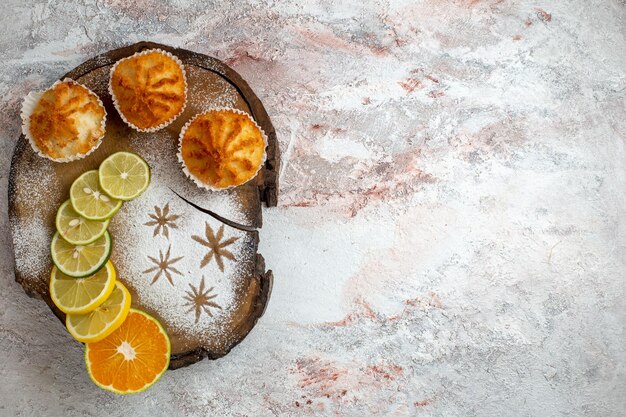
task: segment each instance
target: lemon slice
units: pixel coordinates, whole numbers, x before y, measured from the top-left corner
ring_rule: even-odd
[[[150,182],[150,169],[147,163],[139,156],[133,153],[127,152],[117,152],[104,160],[99,167],[99,180],[101,189],[111,197],[120,200],[130,200],[139,196],[148,186]]]
[[[99,185],[98,170],[92,170],[84,173],[75,180],[70,189],[70,198],[72,207],[78,214],[87,219],[92,220],[105,220],[110,218],[118,211],[122,204],[120,200],[114,199],[103,192]]]
[[[55,305],[62,311],[67,314],[85,314],[92,311],[106,301],[112,292],[114,288],[116,280],[116,272],[110,260],[105,266],[93,275],[85,278],[74,278],[64,274],[54,267],[52,271],[49,288],[51,298]]]
[[[61,238],[59,232],[55,233],[51,243],[51,254],[53,262],[60,271],[69,276],[77,278],[86,277],[94,274],[105,265],[111,253],[112,245],[109,233],[105,231],[104,235],[92,243],[87,245],[73,245]]]
[[[72,208],[70,200],[68,200],[61,205],[57,212],[56,219],[56,227],[61,236],[69,243],[76,245],[86,245],[93,242],[103,235],[107,229],[110,220],[100,221],[88,220],[82,217]]]
[[[77,340],[84,343],[90,343],[97,342],[105,338],[121,326],[129,313],[131,301],[131,295],[121,282],[115,281],[115,287],[108,299],[94,310],[86,314],[68,314],[66,317],[66,326],[71,335]]]

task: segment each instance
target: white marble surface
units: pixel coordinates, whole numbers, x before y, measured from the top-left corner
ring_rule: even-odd
[[[623,416],[626,411],[625,279],[626,275],[626,6],[621,0],[455,0],[237,2],[237,6],[186,0],[85,0],[80,2],[7,0],[0,15],[0,188],[1,198],[0,239],[0,416],[13,416],[336,415],[355,416]],[[167,373],[157,385],[142,395],[118,397],[95,388],[84,370],[82,351],[41,301],[28,298],[14,281],[12,250],[7,224],[6,190],[11,155],[19,130],[19,101],[30,90],[44,87],[90,56],[141,40],[152,40],[211,54],[228,62],[248,80],[267,107],[277,129],[283,155],[281,207],[265,211],[261,249],[276,278],[269,310],[249,337],[227,357]]]

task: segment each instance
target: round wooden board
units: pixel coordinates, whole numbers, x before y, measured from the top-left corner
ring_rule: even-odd
[[[84,84],[99,95],[107,110],[107,133],[101,146],[85,159],[63,164],[55,163],[37,156],[23,135],[19,139],[14,152],[9,181],[9,217],[13,234],[16,279],[29,295],[43,299],[61,321],[65,320],[64,314],[56,308],[49,297],[48,284],[51,263],[48,246],[55,229],[54,218],[58,206],[68,197],[69,187],[75,178],[86,170],[97,168],[102,160],[115,151],[130,150],[144,156],[151,166],[154,176],[149,189],[135,201],[126,203],[108,227],[115,242],[111,259],[118,270],[119,279],[126,284],[133,296],[133,306],[153,314],[164,324],[172,342],[171,370],[194,363],[205,357],[215,359],[224,356],[247,335],[263,314],[271,292],[273,278],[271,271],[266,271],[263,257],[257,253],[258,232],[236,230],[198,210],[176,196],[175,192],[198,205],[250,227],[257,228],[262,226],[261,202],[274,207],[277,201],[279,157],[275,131],[262,104],[244,80],[232,69],[217,59],[189,51],[148,42],[141,42],[127,47],[110,51],[85,62],[64,76]],[[238,108],[251,114],[268,136],[267,162],[255,179],[240,187],[224,192],[211,192],[199,189],[183,175],[176,158],[178,135],[183,124],[195,114],[207,108],[221,106]],[[110,67],[118,60],[143,50],[160,48],[177,56],[184,63],[189,86],[188,102],[185,111],[172,125],[156,133],[138,133],[125,125],[114,108],[107,88]],[[184,287],[188,295],[201,290],[198,276],[201,271],[203,286],[206,274],[197,251],[189,250],[187,246],[177,247],[172,236],[190,241],[194,235],[204,238],[209,229],[218,235],[223,228],[224,239],[231,237],[239,251],[232,262],[226,259],[227,266],[209,266],[206,289],[211,286],[212,275],[229,291],[228,308],[220,306],[215,317],[191,305],[189,314],[195,315],[195,323],[187,317],[171,317],[161,301],[148,292],[152,289],[143,280],[151,281],[153,274],[147,273],[151,254],[156,258],[172,251],[172,259],[177,252],[190,266],[152,283],[168,299],[167,285]],[[163,210],[166,204],[183,224],[171,229],[168,236],[146,224],[154,212],[145,212],[146,201],[155,201],[154,209]],[[201,320],[210,320],[206,332],[198,332]],[[174,301],[182,306],[190,301],[186,298]],[[220,302],[220,296],[219,287],[216,301]],[[196,281],[184,282],[188,278]]]

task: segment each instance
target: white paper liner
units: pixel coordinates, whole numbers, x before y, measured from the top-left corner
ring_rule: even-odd
[[[22,126],[22,132],[29,142],[34,151],[41,157],[57,162],[62,163],[82,159],[94,152],[101,144],[106,132],[106,123],[107,113],[103,104],[98,95],[85,86],[69,78],[57,81],[50,87],[44,91],[36,92],[30,92],[24,99],[21,110]],[[101,124],[103,133],[96,143],[88,152],[61,158],[55,158],[41,151],[38,147],[30,131],[30,118],[43,94],[61,83],[69,83],[80,86],[86,89],[90,94],[96,98],[99,105],[104,110],[104,115]]]
[[[268,141],[266,134],[254,119],[247,113],[239,109],[223,107],[215,107],[197,114],[186,123],[181,130],[179,137],[179,141],[177,157],[182,166],[182,169],[186,176],[190,178],[198,187],[213,191],[221,191],[230,189],[242,185],[255,178],[266,162]],[[187,129],[194,120],[200,116],[214,111],[227,111],[243,115],[249,118],[260,131],[263,139],[264,145],[263,157],[256,172],[245,182],[241,184],[220,188],[207,184],[190,172],[186,165],[182,155],[182,141]]]
[[[156,48],[138,52],[128,57],[121,59],[114,64],[110,70],[108,90],[112,98],[113,104],[121,118],[128,126],[140,132],[154,132],[166,127],[172,123],[182,114],[186,107],[188,95],[188,87],[185,68],[183,63],[179,58],[172,54],[161,49]],[[170,119],[155,127],[144,129],[140,128],[129,121],[122,112],[119,106],[117,98],[114,93],[112,86],[112,79],[114,71],[120,63],[135,57],[145,55],[154,52],[160,53],[173,59],[180,67],[183,75],[184,89],[184,93],[185,99],[180,111]]]

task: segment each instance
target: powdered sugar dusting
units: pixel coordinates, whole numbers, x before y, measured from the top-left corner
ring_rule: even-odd
[[[228,81],[221,77],[215,76],[212,82],[213,92],[212,96],[207,99],[205,90],[197,83],[190,82],[188,86],[188,101],[187,105],[198,112],[202,112],[214,107],[234,107],[240,97],[235,89]],[[201,77],[206,78],[207,71],[194,66],[185,66],[186,71],[190,80]]]
[[[225,259],[223,273],[219,268],[214,257],[203,268],[200,263],[210,249],[192,239],[193,235],[203,237],[206,223],[216,235],[222,223],[199,213],[180,199],[158,181],[154,181],[145,193],[134,201],[126,203],[111,223],[110,230],[114,238],[113,261],[118,271],[118,276],[136,295],[133,303],[147,308],[161,317],[168,333],[182,333],[202,341],[226,337],[223,330],[229,321],[229,317],[237,308],[237,293],[242,290],[247,274],[249,234],[224,225],[224,239],[236,238],[235,242],[227,248],[237,261]],[[213,287],[212,294],[217,296],[211,300],[220,308],[209,308],[211,315],[203,311],[196,322],[194,308],[186,298],[193,290],[190,284],[199,289],[203,277],[207,288]],[[155,235],[155,226],[145,225],[152,220],[150,214],[163,210],[167,203],[169,215],[177,216],[169,229],[167,238],[162,232]],[[236,217],[239,208],[237,202],[227,197],[220,200],[214,210],[227,217]],[[159,261],[167,257],[171,262],[164,272],[153,260]],[[166,271],[170,276],[172,284],[166,275]]]
[[[34,279],[40,279],[43,283],[47,270],[47,266],[50,262],[50,257],[48,247],[54,233],[54,229],[50,227],[42,218],[36,216],[32,220],[21,225],[14,223],[12,224],[13,228],[14,245],[16,264],[16,269],[23,271],[24,276],[32,277]]]
[[[49,220],[48,204],[62,199],[60,192],[54,185],[54,170],[51,161],[37,157],[29,147],[25,144],[24,163],[31,168],[14,177],[11,192],[14,197],[12,204],[13,209],[16,215],[11,217],[10,222],[12,230],[16,264],[16,269],[22,272],[23,276],[31,279],[43,281],[48,277],[44,276],[49,269],[50,257],[48,249],[52,237],[54,233],[54,226]]]

